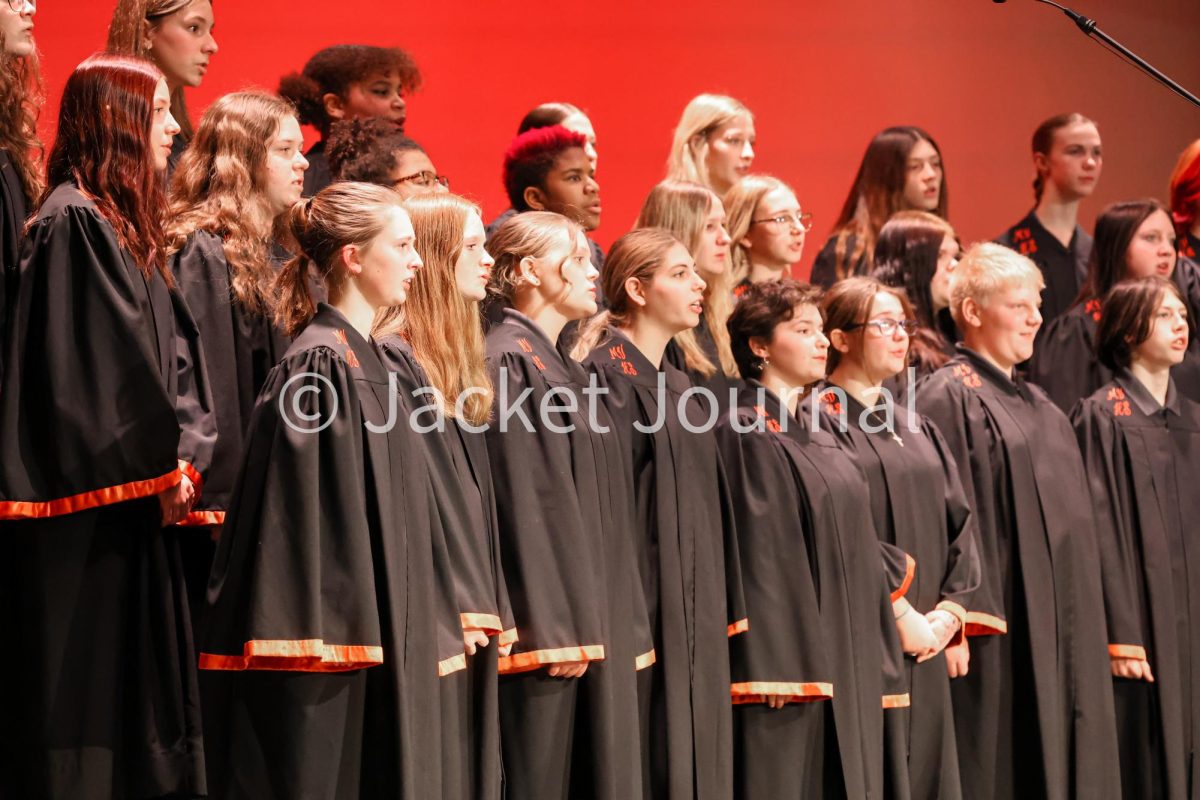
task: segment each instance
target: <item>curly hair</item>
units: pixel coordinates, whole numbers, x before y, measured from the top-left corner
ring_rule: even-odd
[[[728,320],[727,325],[732,350],[741,375],[748,378],[761,377],[765,364],[765,360],[752,352],[751,340],[756,338],[769,343],[773,340],[777,326],[794,318],[797,307],[810,305],[820,310],[822,293],[819,288],[788,278],[751,285],[743,295]]]
[[[336,121],[331,125],[326,148],[326,154],[334,180],[359,181],[392,187],[391,174],[396,167],[398,153],[410,151],[426,152],[419,144],[399,131],[391,122],[381,118],[369,118]]]
[[[531,210],[524,198],[525,189],[532,186],[542,187],[555,161],[564,150],[573,147],[584,148],[588,140],[584,135],[570,131],[560,125],[554,125],[546,127],[530,129],[514,138],[505,153],[502,180],[512,207],[519,212]]]
[[[263,195],[268,149],[284,118],[296,115],[293,107],[278,97],[257,90],[227,94],[212,104],[202,117],[195,140],[182,157],[172,179],[166,234],[169,253],[179,250],[194,231],[203,230],[221,236],[231,276],[231,287],[236,300],[249,310],[267,314],[271,306],[274,271],[269,254],[274,220],[270,216]]]
[[[40,67],[36,52],[22,58],[6,54],[4,37],[0,33],[0,97],[7,98],[0,106],[0,149],[6,150],[15,167],[27,199],[31,204],[36,202],[45,188],[40,169],[46,151],[37,134],[37,124],[43,95]]]
[[[334,94],[345,100],[352,85],[364,82],[368,78],[394,70],[398,72],[403,91],[408,94],[420,89],[422,78],[416,63],[408,53],[400,49],[363,45],[343,44],[322,49],[310,58],[301,72],[290,73],[281,79],[278,93],[296,106],[301,124],[313,125],[325,137],[334,121],[327,113],[323,98],[325,94]]]

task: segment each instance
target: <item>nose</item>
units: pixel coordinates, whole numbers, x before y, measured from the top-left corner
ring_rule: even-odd
[[[718,234],[716,242],[719,246],[724,246],[731,243],[732,239],[724,225],[720,225],[718,228]]]
[[[1039,308],[1034,308],[1031,318],[1036,327],[1040,327],[1043,321],[1043,317]]]
[[[480,264],[484,267],[489,269],[494,266],[494,258],[484,249],[482,253]]]
[[[598,183],[594,177],[589,176],[584,190],[590,194],[598,195],[599,190],[600,188]]]
[[[168,109],[167,116],[164,128],[164,132],[168,135],[173,136],[181,132],[181,128],[171,112]]]
[[[210,56],[218,52],[219,48],[218,44],[214,36],[210,33],[208,36],[205,47],[203,51]]]
[[[307,170],[311,164],[304,155],[299,151],[297,151],[295,164],[302,172]]]
[[[746,159],[751,160],[755,157],[755,152],[752,143],[748,140],[747,140],[742,150],[741,157]]]
[[[816,342],[819,349],[827,350],[830,345],[829,339],[824,333],[819,331],[817,334],[817,338]]]
[[[592,262],[589,256],[588,267],[586,273],[587,280],[592,283],[600,277],[600,272]]]
[[[406,110],[406,102],[402,93],[397,92],[392,104],[394,109],[398,111],[402,111]]]
[[[414,249],[413,254],[413,260],[410,264],[410,269],[415,271],[421,269],[424,265],[423,261],[418,251]]]
[[[696,280],[696,287],[697,291],[702,292],[706,290],[707,284],[703,278],[697,273],[695,276]]]

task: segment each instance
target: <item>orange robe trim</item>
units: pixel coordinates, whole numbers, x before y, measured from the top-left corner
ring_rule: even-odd
[[[967,636],[1001,635],[1007,633],[1007,621],[1001,618],[978,612],[967,612],[965,630]]]
[[[748,619],[743,619],[727,625],[727,637],[731,637],[745,632],[749,630],[749,624]]]
[[[320,639],[304,640],[253,640],[245,643],[242,656],[219,655],[204,653],[200,655],[199,668],[210,670],[257,670],[311,672],[335,672],[356,670],[384,663],[382,646],[329,645]]]
[[[599,661],[605,659],[605,650],[603,645],[584,645],[525,652],[499,658],[498,670],[500,674],[510,674],[524,672],[559,663]]]
[[[731,684],[732,703],[736,705],[744,704],[765,703],[771,697],[783,697],[786,702],[807,702],[830,699],[834,696],[832,683],[814,682],[766,682],[755,681]]]
[[[181,479],[181,470],[177,468],[160,477],[137,481],[82,493],[67,497],[43,502],[25,501],[0,501],[0,520],[11,520],[55,517],[136,499],[153,496],[178,484]]]
[[[904,597],[909,589],[913,580],[915,575],[916,563],[912,556],[906,554],[906,573],[901,586],[891,593],[891,601],[894,602]]]

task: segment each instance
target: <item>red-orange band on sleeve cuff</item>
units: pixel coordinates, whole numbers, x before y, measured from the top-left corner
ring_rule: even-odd
[[[891,601],[894,602],[904,597],[909,589],[914,578],[915,574],[916,563],[912,556],[906,554],[906,573],[901,585],[895,590],[890,593]]]
[[[639,671],[648,667],[656,663],[656,653],[653,648],[649,651],[636,657],[635,662],[635,671]]]
[[[312,672],[331,672],[355,670],[383,664],[383,648],[379,646],[327,645],[320,639],[304,640],[254,640],[246,642],[241,656],[200,653],[199,668],[210,670],[258,670]]]
[[[498,615],[470,612],[460,614],[461,625],[464,631],[481,631],[489,635],[500,635],[503,631],[503,627]]]
[[[907,708],[911,706],[911,697],[909,693],[904,694],[882,695],[882,708],[886,709]]]
[[[936,609],[948,612],[958,619],[960,624],[958,629],[946,646],[954,646],[960,644],[966,635],[966,622],[967,612],[962,606],[955,602],[947,600],[943,600],[937,604]]]
[[[498,642],[501,646],[514,643],[519,640],[518,633],[516,628],[512,628],[504,631],[498,636]]]
[[[191,511],[180,522],[176,523],[177,526],[190,527],[213,526],[223,526],[226,515],[226,511]]]
[[[174,469],[159,477],[91,491],[44,502],[22,501],[0,501],[0,520],[11,520],[56,517],[90,509],[155,495],[178,484],[182,478],[179,469]]]
[[[731,696],[733,704],[738,705],[742,704],[765,703],[769,697],[783,697],[786,702],[807,702],[830,699],[834,696],[832,683],[814,682],[754,682],[731,683]]]
[[[1108,652],[1111,658],[1120,658],[1135,659],[1145,661],[1148,659],[1144,647],[1133,645],[1108,644]]]
[[[965,628],[967,636],[1001,635],[1007,633],[1007,623],[1004,619],[991,615],[978,612],[968,611],[966,617],[966,624]]]
[[[203,477],[191,464],[183,460],[178,461],[180,472],[186,476],[192,481],[198,497],[201,493],[203,484]]]
[[[558,663],[599,661],[605,658],[604,645],[585,645],[553,649],[530,651],[499,658],[498,668],[499,674],[510,674],[523,672]]]
[[[727,636],[730,637],[743,633],[749,630],[749,624],[748,619],[743,619],[727,625]]]
[[[467,665],[465,652],[438,662],[438,673],[439,677],[444,677],[451,674],[465,669]]]

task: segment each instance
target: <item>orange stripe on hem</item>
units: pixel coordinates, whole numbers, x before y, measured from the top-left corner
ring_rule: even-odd
[[[785,702],[809,702],[830,699],[834,696],[832,683],[812,682],[805,683],[789,682],[756,682],[731,683],[731,696],[733,705],[764,703],[770,698],[784,697]]]
[[[586,662],[603,660],[605,656],[604,645],[584,645],[561,648],[530,651],[499,658],[498,668],[499,674],[513,674],[533,670],[543,666],[567,662]]]
[[[503,633],[503,627],[498,615],[470,612],[460,613],[460,619],[463,630],[468,631],[478,630],[491,635],[497,635]]]
[[[439,677],[443,677],[465,669],[467,665],[465,652],[438,662],[438,673]]]
[[[210,670],[249,670],[319,672],[350,671],[383,664],[383,648],[379,646],[327,645],[320,639],[304,640],[252,640],[245,643],[241,656],[200,653],[199,668]]]
[[[995,616],[982,613],[968,611],[966,617],[965,631],[967,636],[978,636],[1006,634],[1008,629],[1006,620]]]
[[[514,643],[519,640],[518,633],[516,628],[512,628],[504,631],[498,636],[498,643],[502,646]]]
[[[203,477],[192,465],[185,461],[179,460],[178,462],[180,471],[190,479],[194,485],[198,496],[201,492],[203,484]]]
[[[893,695],[882,695],[882,708],[886,709],[907,708],[911,706],[911,695],[908,693]]]
[[[1145,649],[1141,646],[1131,645],[1108,644],[1108,652],[1111,658],[1125,658],[1146,661],[1147,657]]]
[[[191,511],[179,522],[175,524],[178,526],[188,527],[211,526],[223,526],[226,515],[226,511]]]
[[[749,624],[748,619],[743,619],[727,625],[727,637],[731,637],[745,632],[749,630]]]
[[[635,671],[639,671],[643,669],[647,668],[656,663],[656,651],[652,648],[650,651],[636,657],[635,662]]]
[[[178,468],[162,476],[82,493],[63,498],[43,502],[25,501],[0,501],[0,520],[13,520],[56,517],[90,509],[155,495],[178,484],[182,478]]]
[[[916,565],[915,560],[912,556],[906,554],[906,574],[900,587],[893,591],[890,596],[892,603],[904,597],[909,589],[914,578]]]

